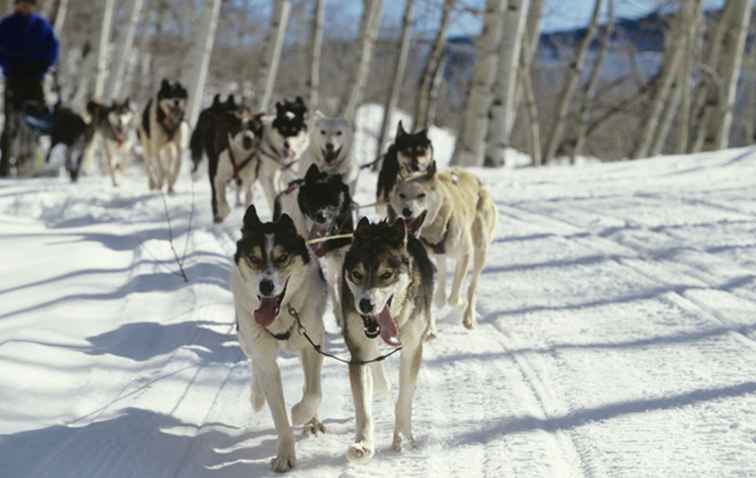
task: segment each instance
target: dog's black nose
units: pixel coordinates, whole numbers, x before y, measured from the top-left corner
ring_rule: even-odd
[[[366,299],[361,299],[359,303],[359,307],[361,312],[365,314],[368,314],[372,312],[374,308],[373,305],[370,300]]]
[[[244,149],[251,149],[253,145],[253,141],[250,137],[246,136],[243,139],[243,145]]]
[[[290,143],[288,141],[284,141],[283,145],[285,149],[286,148],[290,148]]]
[[[408,218],[408,219],[412,217],[412,211],[408,208],[404,208],[402,211],[402,215],[406,218]]]
[[[265,280],[260,281],[259,288],[261,295],[265,296],[269,296],[273,293],[274,287],[274,285],[272,281],[265,279]]]
[[[332,151],[334,150],[334,144],[329,142],[328,144],[327,142],[325,146],[327,150]]]
[[[315,218],[316,222],[320,223],[322,224],[326,222],[326,218],[324,214],[321,212],[320,212],[316,214]]]

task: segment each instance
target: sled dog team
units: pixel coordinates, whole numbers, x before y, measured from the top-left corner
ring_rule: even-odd
[[[278,434],[277,452],[271,468],[284,473],[296,465],[295,441],[292,426],[303,426],[307,433],[318,434],[326,431],[317,412],[322,398],[321,373],[325,340],[323,317],[329,300],[349,351],[348,370],[356,417],[356,437],[346,452],[349,462],[367,463],[375,454],[372,402],[374,394],[387,394],[389,387],[382,363],[386,350],[400,349],[399,393],[395,410],[393,450],[413,443],[412,404],[425,341],[438,334],[431,306],[464,305],[463,325],[471,329],[475,324],[476,290],[495,228],[496,210],[490,194],[475,175],[461,169],[437,170],[427,130],[407,132],[400,121],[394,142],[383,157],[377,188],[377,205],[387,218],[375,223],[362,216],[355,226],[355,205],[352,199],[360,166],[352,159],[353,126],[344,118],[330,118],[316,111],[311,118],[302,98],[278,102],[272,115],[256,113],[230,96],[223,102],[217,95],[210,107],[202,111],[190,139],[184,117],[187,95],[182,85],[164,80],[156,97],[147,104],[138,130],[150,189],[173,191],[180,168],[182,147],[189,140],[194,174],[206,155],[214,221],[222,222],[232,211],[226,199],[226,186],[235,183],[238,203],[246,207],[230,279],[240,346],[250,362],[252,374],[251,403],[258,412],[267,402]],[[86,140],[98,134],[104,141],[111,179],[116,185],[114,151],[124,142],[123,126],[131,119],[129,102],[109,107],[90,106],[97,128]],[[277,356],[279,350],[300,354],[305,386],[301,400],[287,414]],[[259,183],[273,216],[271,221],[262,220],[252,202],[254,184]],[[447,297],[446,280],[448,258],[455,262],[451,292]],[[466,301],[461,298],[462,282],[470,269]],[[80,160],[68,170],[78,170]]]

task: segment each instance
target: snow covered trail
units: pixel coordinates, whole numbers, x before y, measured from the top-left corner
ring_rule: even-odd
[[[372,463],[363,467],[347,465],[344,454],[353,436],[354,420],[346,368],[327,359],[323,368],[325,437],[298,439],[295,477],[426,476],[463,477],[631,477],[756,476],[756,150],[744,150],[572,168],[484,172],[499,207],[498,231],[480,288],[478,329],[465,331],[459,310],[438,310],[440,337],[426,347],[413,414],[418,445],[399,454],[390,450],[394,405],[385,399],[376,403],[378,453]],[[276,435],[268,410],[254,415],[249,404],[249,368],[238,348],[227,278],[242,211],[237,209],[224,226],[212,225],[206,183],[180,182],[180,193],[171,198],[145,193],[145,180],[135,175],[114,191],[103,178],[87,178],[75,187],[58,178],[0,183],[0,477],[273,477],[268,463],[275,453]],[[302,374],[295,356],[280,359],[288,405],[300,398]],[[170,232],[191,282],[183,283],[168,238]],[[370,201],[374,176],[364,176],[358,202]],[[335,334],[329,336],[329,350],[346,355],[344,342]],[[396,387],[397,359],[385,363]]]

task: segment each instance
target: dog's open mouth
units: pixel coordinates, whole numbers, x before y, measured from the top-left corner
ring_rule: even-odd
[[[373,339],[379,336],[390,346],[399,346],[401,343],[398,338],[398,328],[390,312],[392,298],[387,303],[382,311],[377,316],[372,316],[362,315],[364,332],[367,337]]]
[[[281,305],[287,290],[287,284],[280,295],[267,297],[258,296],[260,303],[258,308],[254,312],[254,318],[257,323],[263,327],[267,327],[276,319],[280,312]]]
[[[417,235],[417,234],[425,220],[427,213],[427,209],[419,215],[413,218],[406,219],[405,222],[408,232],[413,235]]]
[[[336,161],[339,157],[342,148],[340,147],[341,148],[331,150],[327,149],[323,149],[322,151],[323,157],[326,163],[331,163]]]

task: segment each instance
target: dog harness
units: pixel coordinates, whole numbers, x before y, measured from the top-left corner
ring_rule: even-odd
[[[448,238],[450,231],[449,225],[451,221],[451,218],[447,224],[443,237],[438,243],[432,243],[425,239],[421,237],[421,241],[437,255],[443,255],[446,253],[446,249],[445,244]]]
[[[241,179],[239,174],[255,157],[255,151],[251,152],[241,163],[238,163],[235,156],[232,145],[229,143],[227,148],[229,155],[229,159],[232,166],[233,174],[232,178],[238,186],[241,186]]]

